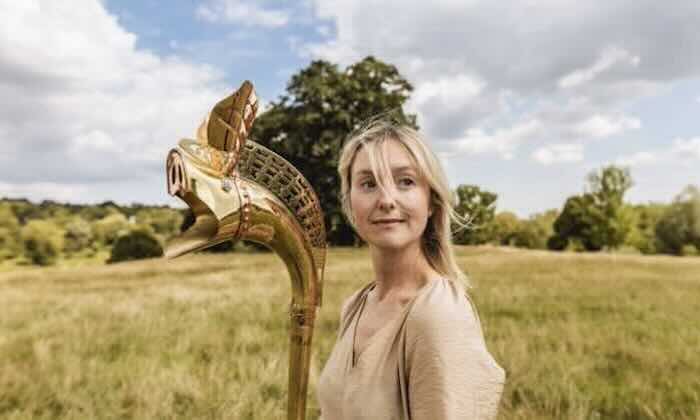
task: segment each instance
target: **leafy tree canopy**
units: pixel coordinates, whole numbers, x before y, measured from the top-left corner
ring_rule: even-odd
[[[687,252],[687,248],[694,247],[696,252],[700,249],[700,190],[695,186],[687,186],[674,200],[661,217],[655,227],[658,250],[663,253],[682,255]]]
[[[470,245],[481,244],[488,242],[493,238],[493,226],[492,222],[494,218],[497,198],[497,194],[481,189],[475,185],[461,185],[456,188],[457,203],[454,210],[460,215],[469,221],[470,227],[463,229],[456,225],[452,226],[454,242],[458,244]]]
[[[588,175],[587,180],[588,192],[568,198],[561,213],[554,224],[555,235],[549,240],[549,248],[554,249],[564,249],[571,238],[582,245],[585,250],[592,251],[598,251],[604,248],[614,249],[622,245],[631,229],[633,221],[631,214],[624,205],[624,194],[633,185],[631,177],[628,169],[610,165]]]

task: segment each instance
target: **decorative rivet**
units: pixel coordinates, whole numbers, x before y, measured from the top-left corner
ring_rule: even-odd
[[[233,187],[233,181],[229,178],[222,178],[221,184],[221,188],[226,192],[230,192]]]

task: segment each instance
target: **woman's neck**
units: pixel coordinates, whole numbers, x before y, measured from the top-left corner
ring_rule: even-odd
[[[436,278],[440,276],[430,265],[419,246],[415,246],[410,248],[391,250],[370,247],[371,254],[375,275],[375,281],[376,285],[373,291],[377,302],[399,300],[404,300],[411,297],[421,288]]]

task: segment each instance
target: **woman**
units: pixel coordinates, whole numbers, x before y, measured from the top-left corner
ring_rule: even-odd
[[[348,298],[342,306],[340,327],[336,344],[322,372],[317,388],[322,420],[434,420],[495,419],[506,373],[494,360],[486,348],[477,313],[463,286],[468,280],[456,263],[451,241],[450,219],[463,223],[452,207],[452,197],[446,177],[437,159],[417,131],[379,120],[349,139],[341,152],[339,167],[343,210],[359,236],[368,243],[374,270],[374,280]]]

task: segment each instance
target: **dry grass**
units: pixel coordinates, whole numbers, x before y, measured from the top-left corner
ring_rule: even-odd
[[[290,286],[284,266],[273,254],[192,255],[171,261],[154,260],[97,267],[30,269],[0,273],[0,418],[15,419],[209,418],[284,419],[286,399],[287,351],[287,314]],[[460,261],[477,286],[472,293],[478,305],[491,353],[509,373],[499,419],[700,419],[700,258],[647,257],[620,255],[580,255],[481,247],[460,249]],[[335,249],[330,252],[323,307],[317,321],[309,398],[309,418],[318,418],[314,385],[335,339],[340,301],[372,278],[366,250]]]

